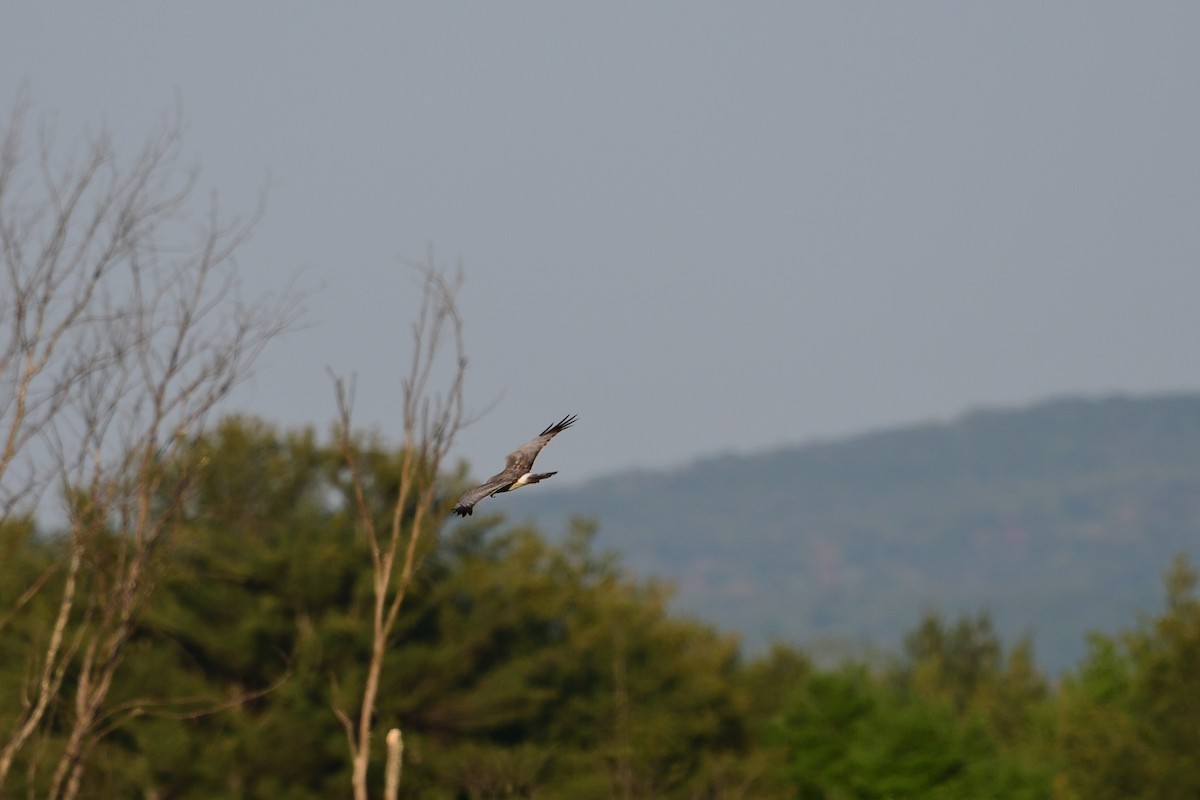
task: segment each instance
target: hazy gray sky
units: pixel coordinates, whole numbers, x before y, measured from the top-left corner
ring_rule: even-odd
[[[367,3],[109,3],[8,2],[0,13],[0,92],[7,110],[25,80],[37,114],[56,113],[63,138],[105,122],[132,148],[182,101],[187,147],[228,211],[249,209],[268,172],[273,183],[268,214],[240,259],[253,290],[279,287],[300,270],[312,326],[277,344],[240,400],[248,409],[284,424],[329,424],[335,407],[325,367],[359,375],[358,419],[391,433],[416,297],[406,259],[461,260],[468,280],[461,298],[472,365],[467,389],[472,406],[496,408],[462,435],[456,455],[489,475],[512,447],[568,412],[581,423],[542,456],[565,482],[630,466],[664,466],[728,450],[743,451],[1065,394],[1200,389],[1200,4],[1192,3]]]

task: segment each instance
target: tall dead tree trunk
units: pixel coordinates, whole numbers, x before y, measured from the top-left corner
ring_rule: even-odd
[[[462,277],[449,278],[430,263],[421,268],[422,302],[413,330],[412,360],[401,387],[402,452],[396,494],[385,527],[376,523],[376,511],[367,499],[369,478],[358,461],[352,427],[353,388],[335,376],[341,450],[350,475],[359,526],[365,535],[371,560],[373,595],[370,621],[372,641],[370,656],[357,710],[349,710],[342,704],[335,681],[334,710],[345,730],[351,759],[354,800],[368,800],[368,774],[380,682],[390,638],[413,578],[422,549],[441,527],[449,510],[435,493],[441,465],[465,420],[463,401],[463,381],[467,364],[456,298]],[[444,361],[448,374],[444,391],[436,392],[430,384]]]

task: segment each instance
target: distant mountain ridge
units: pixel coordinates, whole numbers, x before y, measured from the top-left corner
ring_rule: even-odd
[[[573,514],[595,518],[600,523],[599,546],[617,550],[635,573],[665,577],[678,585],[677,607],[740,633],[752,649],[773,638],[802,643],[833,640],[894,647],[928,607],[951,616],[986,608],[1006,635],[1033,634],[1039,663],[1054,672],[1079,661],[1088,630],[1114,631],[1162,605],[1161,575],[1177,552],[1200,558],[1200,394],[1058,400],[1021,409],[973,411],[952,422],[916,425],[748,455],[716,457],[674,470],[626,474],[594,480],[575,488],[528,493],[513,520],[531,519],[552,534]]]

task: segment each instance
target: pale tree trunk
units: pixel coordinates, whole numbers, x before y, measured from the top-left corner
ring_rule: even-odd
[[[385,781],[384,800],[397,800],[402,771],[403,759],[403,742],[401,730],[393,727],[389,732],[386,739],[387,756],[385,770]]]
[[[369,798],[369,768],[374,719],[387,647],[424,546],[440,527],[448,511],[435,494],[440,467],[465,419],[463,407],[463,381],[466,367],[461,324],[455,299],[462,277],[448,278],[430,262],[421,268],[423,296],[419,316],[413,327],[413,352],[411,366],[401,385],[403,444],[397,497],[390,509],[390,524],[381,532],[376,524],[375,511],[366,500],[366,476],[358,462],[351,422],[353,387],[334,376],[339,416],[339,435],[343,457],[349,471],[359,525],[365,534],[371,559],[373,598],[371,610],[371,654],[357,712],[346,709],[334,684],[334,711],[346,733],[352,768],[352,789],[356,800]],[[431,377],[443,359],[450,360],[448,386],[440,394],[431,388]]]

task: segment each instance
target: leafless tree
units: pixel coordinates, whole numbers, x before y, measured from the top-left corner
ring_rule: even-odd
[[[352,427],[353,387],[334,375],[336,399],[339,412],[338,437],[354,495],[358,524],[365,535],[371,559],[374,592],[371,613],[372,648],[357,712],[347,711],[334,681],[334,710],[346,733],[352,765],[352,784],[355,800],[368,798],[368,773],[375,712],[387,648],[400,611],[412,583],[419,557],[445,520],[450,508],[436,495],[437,480],[443,461],[464,424],[463,381],[467,364],[456,298],[462,275],[448,276],[431,262],[421,266],[422,302],[413,330],[412,359],[401,385],[402,452],[395,497],[386,524],[379,525],[368,495],[370,478],[359,463]],[[387,794],[392,797],[398,785],[401,748],[390,746]],[[435,375],[447,374],[445,391],[438,392],[431,386]],[[391,742],[401,742],[397,728]]]
[[[32,151],[26,142],[30,126],[27,103],[17,103],[0,138],[0,524],[44,510],[56,491],[61,495],[65,535],[63,562],[21,597],[53,590],[53,624],[29,659],[30,680],[20,700],[21,711],[11,731],[0,733],[0,795],[19,755],[26,750],[29,774],[38,772],[37,758],[47,758],[48,798],[76,797],[88,756],[99,739],[137,709],[106,709],[105,700],[155,581],[158,551],[179,521],[182,504],[197,463],[193,445],[217,406],[246,375],[264,346],[296,322],[299,297],[289,289],[272,301],[240,302],[234,256],[261,217],[263,198],[250,216],[230,219],[221,215],[214,196],[203,214],[193,215],[197,171],[181,166],[181,126],[176,115],[131,158],[122,157],[108,132],[90,136],[72,150],[58,146],[52,125],[38,126]],[[52,712],[59,730],[50,746],[29,747],[49,740],[47,717]]]

